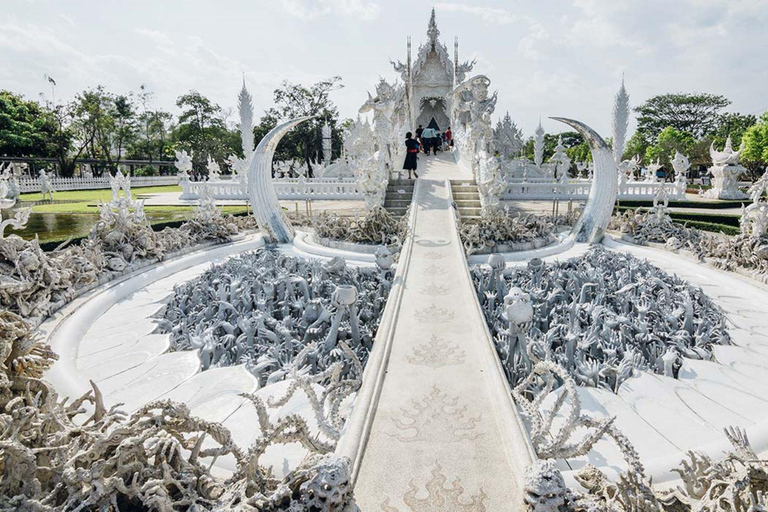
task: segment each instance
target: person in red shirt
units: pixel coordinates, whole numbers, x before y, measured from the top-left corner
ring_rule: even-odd
[[[445,139],[446,143],[446,147],[452,148],[453,146],[453,141],[452,132],[450,127],[448,127],[444,134]]]

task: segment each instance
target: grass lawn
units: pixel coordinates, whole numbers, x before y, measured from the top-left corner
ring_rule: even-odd
[[[61,191],[54,194],[55,201],[75,201],[70,203],[52,204],[40,204],[33,206],[33,213],[97,214],[100,201],[106,203],[110,201],[112,196],[111,189]],[[192,212],[195,207],[186,205],[152,205],[144,207],[146,212],[165,212],[171,214],[183,214]],[[181,187],[174,185],[167,186],[145,187],[132,189],[134,197],[157,193],[181,193]],[[20,194],[19,201],[43,201],[42,194],[36,193]],[[223,207],[223,213],[228,214],[246,212],[246,206],[229,205]]]

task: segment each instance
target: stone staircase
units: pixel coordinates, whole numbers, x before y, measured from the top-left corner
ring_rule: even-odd
[[[401,216],[405,214],[412,201],[415,181],[409,180],[390,180],[388,185],[384,203],[384,208],[391,214],[397,216]]]
[[[479,191],[475,181],[471,180],[451,180],[451,188],[453,199],[458,209],[460,215],[463,220],[468,220],[480,217],[481,207]]]

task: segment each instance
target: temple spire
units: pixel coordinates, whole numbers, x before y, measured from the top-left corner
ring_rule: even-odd
[[[437,27],[435,15],[435,10],[436,9],[432,8],[427,34],[429,38],[431,49],[434,50],[436,46],[440,32]]]
[[[459,70],[459,43],[458,36],[455,36],[454,45],[454,82],[454,86],[458,84],[459,78],[458,80]]]

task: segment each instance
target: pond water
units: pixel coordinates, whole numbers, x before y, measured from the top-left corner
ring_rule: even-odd
[[[70,236],[74,238],[88,235],[92,227],[99,219],[99,215],[87,213],[34,213],[30,214],[29,220],[25,228],[20,230],[14,230],[8,227],[5,234],[15,234],[25,239],[33,239],[37,233],[40,242],[56,240],[65,240]],[[191,212],[151,212],[146,212],[146,216],[152,224],[186,219],[192,216]],[[15,213],[15,209],[2,210],[2,219],[12,217]]]

